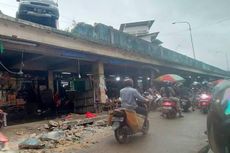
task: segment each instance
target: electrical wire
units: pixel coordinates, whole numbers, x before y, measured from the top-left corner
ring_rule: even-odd
[[[208,26],[210,26],[217,25],[230,20],[229,16],[228,18],[224,18],[211,24],[203,25],[192,28],[192,30],[196,30],[200,29],[205,28]]]
[[[21,64],[19,72],[14,72],[8,69],[2,62],[3,61],[0,61],[0,65],[8,72],[12,74],[21,75],[23,74],[23,71],[22,70],[24,66],[24,61],[23,63],[24,59],[24,53],[22,50],[21,59]]]
[[[211,24],[196,26],[197,27],[192,27],[192,31],[195,31],[200,29],[205,28],[209,26],[210,27],[211,26],[220,24],[227,21],[230,21],[230,20],[229,16],[228,18],[224,18]],[[189,31],[189,29],[185,29],[187,30],[182,30],[175,32],[165,33],[163,33],[160,35],[165,37],[166,36],[175,36],[175,34],[183,33],[184,32]]]
[[[19,70],[19,72],[14,72],[10,70],[0,61],[0,65],[8,72],[12,74],[17,74],[15,75],[21,74]]]

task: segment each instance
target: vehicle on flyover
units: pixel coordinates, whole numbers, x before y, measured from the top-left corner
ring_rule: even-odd
[[[19,6],[18,10],[16,14],[16,18],[20,19],[25,20],[43,25],[48,26],[55,28],[59,27],[58,26],[59,12],[58,8],[58,4],[56,3],[52,0],[16,0],[19,2]]]

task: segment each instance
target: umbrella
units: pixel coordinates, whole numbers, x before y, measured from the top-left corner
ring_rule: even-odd
[[[219,113],[223,112],[225,116],[226,115],[230,115],[230,81],[228,80],[223,80],[223,81],[216,85],[213,90],[213,98],[214,102],[213,104],[219,109],[217,109]]]
[[[171,83],[181,82],[185,81],[185,79],[178,75],[174,74],[167,74],[163,75],[155,79],[155,81],[162,82],[173,82]]]
[[[213,95],[214,97],[218,95],[227,89],[230,88],[230,81],[228,80],[223,80],[223,81],[216,85],[213,89]]]

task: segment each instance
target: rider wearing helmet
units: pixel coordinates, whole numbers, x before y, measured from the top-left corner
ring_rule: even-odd
[[[161,86],[160,93],[162,97],[161,103],[165,98],[171,99],[169,100],[176,102],[178,109],[179,117],[183,117],[181,110],[180,100],[176,97],[176,93],[174,87],[173,89],[173,84],[171,82],[167,82],[162,88]]]

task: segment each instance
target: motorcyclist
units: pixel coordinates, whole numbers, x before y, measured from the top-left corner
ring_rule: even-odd
[[[176,97],[177,97],[181,99],[189,101],[189,102],[193,100],[190,99],[189,90],[185,85],[182,84],[184,83],[179,82],[180,83],[176,83],[174,86],[174,88],[176,92]],[[192,109],[194,112],[194,108],[192,104]]]
[[[206,80],[202,82],[202,90],[206,92],[209,92],[208,80],[207,82]]]
[[[195,82],[192,83],[191,86],[192,102],[192,107],[194,111],[195,109],[198,104],[197,104],[199,96],[202,92],[201,88],[201,84],[200,83],[195,81]]]
[[[162,98],[163,96],[162,100],[163,102],[164,98],[167,98],[171,100],[172,101],[176,102],[178,109],[179,117],[184,117],[182,114],[182,110],[180,104],[180,100],[176,97],[176,93],[172,86],[172,83],[168,82],[164,85],[166,86],[161,87],[160,91]]]
[[[230,81],[225,81],[222,83],[214,88],[213,97],[210,109],[208,114],[207,121],[207,130],[208,138],[211,149],[214,153],[229,153],[230,151]]]
[[[133,89],[133,80],[131,79],[125,79],[124,82],[125,87],[124,88],[120,90],[121,106],[122,107],[128,109],[134,110],[137,112],[135,113],[141,114],[147,116],[147,110],[145,108],[138,106],[137,101],[138,100],[142,102],[148,102],[150,101],[142,96],[141,95],[134,87]]]

